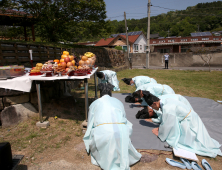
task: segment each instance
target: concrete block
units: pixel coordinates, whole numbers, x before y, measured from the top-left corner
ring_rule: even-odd
[[[41,123],[40,121],[36,123],[36,125],[37,127],[46,128],[49,126],[50,126],[50,125],[49,121],[45,121]]]
[[[81,125],[81,128],[84,129],[88,128],[87,127],[87,123],[88,123],[85,119]]]

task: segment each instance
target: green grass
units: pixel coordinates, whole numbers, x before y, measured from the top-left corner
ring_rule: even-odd
[[[124,83],[121,79],[126,77],[127,78],[131,78],[137,76],[143,75],[144,76],[148,76],[155,79],[159,84],[165,84],[170,86],[175,92],[175,93],[187,96],[207,98],[215,100],[222,100],[222,72],[220,71],[214,71],[210,72],[206,71],[194,71],[172,70],[155,70],[137,69],[133,69],[131,70],[125,70],[118,72],[117,73],[118,80],[120,81],[119,85],[121,90],[120,92],[112,92],[115,93],[131,93],[135,91],[135,86],[129,86]],[[94,97],[94,79],[90,79],[89,82],[89,97]],[[84,93],[84,90],[81,92]],[[98,94],[99,96],[99,91]]]

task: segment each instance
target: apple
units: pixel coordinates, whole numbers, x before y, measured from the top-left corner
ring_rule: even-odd
[[[70,58],[68,57],[67,57],[63,60],[67,63],[70,62]]]

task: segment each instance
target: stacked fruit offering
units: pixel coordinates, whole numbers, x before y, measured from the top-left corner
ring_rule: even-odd
[[[90,52],[86,52],[84,55],[83,57],[82,55],[80,62],[79,60],[79,64],[78,69],[88,69],[92,68],[95,64],[96,60],[96,55]]]
[[[35,68],[34,66],[30,72],[30,75],[41,75],[40,71],[43,65],[42,63],[37,63]]]

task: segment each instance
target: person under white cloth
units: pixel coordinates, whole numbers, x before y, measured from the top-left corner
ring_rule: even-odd
[[[133,85],[131,86],[135,85],[136,88],[145,84],[153,83],[157,84],[157,81],[154,79],[147,76],[137,76],[133,78],[126,78],[122,79],[124,82],[125,83],[128,85]]]
[[[126,118],[124,107],[121,101],[115,98],[108,95],[105,95],[100,98],[96,100],[90,105],[89,109],[89,113],[87,130],[83,138],[87,152],[91,154],[91,162],[95,165],[99,166],[105,170],[115,170],[119,169],[124,170],[129,170],[131,165],[132,165],[139,161],[141,157],[141,155],[133,146],[131,142],[130,137],[132,133],[132,125]]]
[[[113,85],[114,86],[113,91],[120,91],[119,85],[119,81],[118,81],[116,72],[109,70],[104,70],[102,71],[96,73],[96,74],[99,79],[99,83],[109,83]]]
[[[193,109],[190,104],[185,103],[171,98],[166,98],[165,100],[161,100],[157,97],[149,93],[142,93],[142,90],[139,97],[144,99],[149,106],[156,110],[161,109],[162,113],[160,120],[160,124],[158,128],[153,129],[152,132],[159,137],[161,141],[165,141],[171,146],[175,148],[180,148],[197,154],[203,156],[215,157],[218,155],[222,156],[222,153],[220,149],[221,145],[215,140],[211,138],[207,130],[199,116]]]

